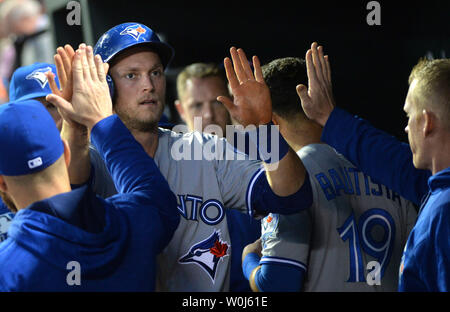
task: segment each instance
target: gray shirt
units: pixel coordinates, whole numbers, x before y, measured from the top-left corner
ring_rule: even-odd
[[[224,209],[233,208],[248,213],[252,208],[247,205],[247,198],[251,193],[254,180],[262,169],[260,161],[238,160],[246,157],[231,148],[225,140],[212,135],[196,132],[181,135],[165,129],[159,129],[159,140],[154,159],[156,163],[178,200],[178,211],[181,216],[180,223],[170,243],[160,255],[158,259],[157,282],[157,291],[227,291],[229,287],[230,264],[232,248]],[[101,159],[90,158],[95,171],[93,183],[96,192],[110,190],[112,181]]]
[[[403,249],[409,233],[415,222],[417,214],[414,205],[383,185],[376,182],[358,169],[330,146],[323,144],[311,144],[297,151],[309,174],[313,192],[313,204],[309,209],[293,215],[284,216],[271,214],[262,220],[262,233],[263,255],[261,262],[288,263],[306,271],[304,287],[304,291],[398,291],[398,271]],[[376,275],[374,269],[378,270],[380,274]],[[376,285],[378,277],[380,285]]]

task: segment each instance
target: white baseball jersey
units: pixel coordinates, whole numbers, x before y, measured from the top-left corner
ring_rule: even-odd
[[[415,222],[417,214],[414,205],[383,185],[376,182],[359,170],[331,147],[325,144],[312,144],[302,148],[298,153],[309,175],[313,193],[313,205],[308,209],[297,214],[284,216],[270,213],[262,222],[262,236],[263,252],[262,263],[289,263],[306,271],[304,286],[304,291],[398,291],[398,271],[403,249],[409,233]]]
[[[227,160],[246,157],[242,154],[237,154],[226,141],[215,136],[195,132],[182,135],[163,129],[159,129],[159,141],[154,160],[178,199],[178,210],[181,216],[180,223],[170,243],[159,256],[157,274],[157,291],[227,291],[229,287],[230,261],[232,248],[224,208],[234,208],[246,213],[252,208],[247,206],[247,197],[251,198],[252,184],[262,169],[260,161],[240,160]],[[112,182],[99,159],[90,157],[95,173],[93,184],[95,188],[103,188],[100,192],[110,188],[103,185]]]

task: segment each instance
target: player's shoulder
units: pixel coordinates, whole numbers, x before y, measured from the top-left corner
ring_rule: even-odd
[[[345,166],[353,166],[345,157],[337,152],[334,148],[327,144],[323,143],[313,143],[315,144],[310,144],[303,147],[297,151],[297,154],[306,166],[315,164],[313,165],[320,167]]]
[[[166,140],[172,143],[178,140],[185,140],[191,144],[197,142],[203,144],[208,141],[212,140],[217,142],[223,139],[213,134],[205,133],[197,131],[182,132],[178,132],[174,131],[168,129],[158,128],[159,134],[159,140]]]

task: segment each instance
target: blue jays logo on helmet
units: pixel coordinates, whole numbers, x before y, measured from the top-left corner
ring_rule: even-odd
[[[139,40],[139,37],[146,32],[146,29],[144,28],[139,24],[134,24],[136,25],[131,25],[127,27],[121,32],[120,31],[120,35],[129,35],[133,37],[136,41]]]
[[[40,68],[33,71],[33,72],[26,76],[26,79],[29,80],[33,79],[39,83],[42,89],[44,89],[48,82],[48,80],[45,74],[50,71],[51,73],[52,69],[51,67],[46,67],[44,68]]]
[[[214,231],[213,234],[204,240],[192,246],[187,254],[186,254],[179,259],[179,263],[185,264],[192,263],[199,265],[209,276],[214,284],[216,272],[220,260],[225,256],[227,256],[227,251],[230,245],[220,239],[220,231]]]
[[[104,62],[109,62],[119,53],[127,49],[137,45],[147,45],[153,49],[160,56],[164,69],[168,66],[174,54],[174,51],[172,47],[166,43],[161,41],[156,33],[150,28],[142,24],[134,22],[129,22],[120,24],[110,29],[101,36],[94,47],[94,54],[99,54]]]

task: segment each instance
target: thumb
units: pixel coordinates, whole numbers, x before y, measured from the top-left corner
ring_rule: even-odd
[[[71,103],[70,103],[61,97],[61,96],[53,94],[49,94],[45,97],[47,101],[54,105],[65,114],[71,116],[75,114],[74,110]]]
[[[302,104],[310,101],[309,94],[308,96],[308,91],[306,86],[302,84],[298,84],[296,88],[297,93],[302,103]]]
[[[233,102],[229,97],[223,96],[218,96],[216,100],[224,104],[227,109],[230,113],[230,114],[235,110],[235,106]]]

